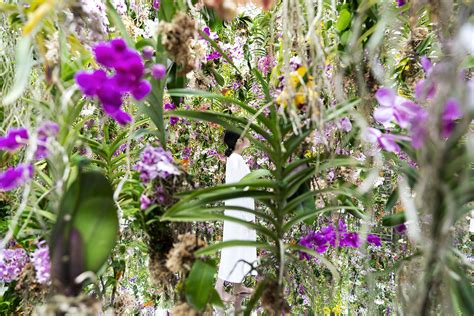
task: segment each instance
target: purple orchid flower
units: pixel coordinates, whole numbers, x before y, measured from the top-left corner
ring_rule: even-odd
[[[370,244],[374,245],[378,247],[382,245],[381,242],[381,238],[374,234],[368,234],[367,238],[367,242]]]
[[[35,157],[37,159],[41,159],[46,158],[49,154],[48,150],[46,146],[50,139],[56,137],[59,131],[59,125],[55,123],[50,121],[46,121],[39,127],[38,132],[38,145],[36,150]]]
[[[218,59],[223,56],[217,51],[213,51],[213,52],[208,55],[207,55],[206,59],[208,60],[206,61],[216,60],[214,59]]]
[[[115,70],[114,76],[108,76],[104,70],[96,70],[91,72],[79,71],[75,76],[76,82],[85,96],[92,97],[97,97],[100,101],[105,112],[123,126],[132,120],[131,116],[121,109],[124,95],[128,93],[132,95],[136,100],[141,100],[146,97],[151,90],[151,86],[149,82],[143,79],[145,71],[144,64],[139,53],[129,48],[123,39],[117,38],[110,41],[97,44],[93,49],[96,61],[103,66]]]
[[[158,80],[162,79],[166,76],[167,70],[165,66],[161,64],[154,64],[151,69],[151,73],[153,78]]]
[[[9,191],[14,189],[22,185],[31,179],[33,175],[33,166],[30,164],[21,164],[17,166],[9,168],[0,174],[0,190]]]
[[[8,132],[6,136],[2,137],[0,137],[0,150],[3,150],[14,151],[26,144],[26,142],[29,138],[28,130],[24,128],[13,128],[8,131]]]
[[[453,131],[456,125],[456,120],[460,119],[463,115],[460,108],[459,102],[454,98],[449,98],[445,104],[444,110],[442,116],[442,125],[441,136],[444,138],[449,138]]]

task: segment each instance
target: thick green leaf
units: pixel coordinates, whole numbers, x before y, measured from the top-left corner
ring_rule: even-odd
[[[400,225],[406,222],[406,217],[404,212],[400,212],[392,215],[384,216],[382,219],[382,225],[385,226],[395,226]]]
[[[347,29],[350,25],[351,21],[351,14],[347,9],[343,9],[339,14],[339,16],[336,22],[335,27],[338,32],[342,32]]]
[[[160,7],[158,13],[159,20],[169,22],[172,20],[175,14],[177,9],[176,6],[176,1],[172,0],[161,0],[160,3]]]
[[[33,64],[33,56],[30,37],[24,37],[19,40],[17,45],[16,52],[16,64],[15,77],[13,85],[8,94],[4,97],[3,102],[4,105],[9,105],[16,101],[23,93],[28,85],[30,78],[30,74]]]
[[[207,261],[198,260],[194,262],[194,263],[189,275],[186,279],[185,286],[185,293],[187,302],[195,308],[196,310],[201,311],[205,308],[209,301],[212,296],[212,290],[214,290],[214,277],[217,271],[216,266]]]
[[[82,238],[85,257],[85,268],[89,271],[98,271],[107,259],[116,242],[119,226],[116,208],[112,196],[104,198],[100,197],[92,198],[82,201],[73,219],[73,225],[79,232]]]
[[[220,297],[218,293],[215,289],[216,288],[212,288],[210,292],[211,292],[210,294],[209,303],[214,306],[218,306],[219,307],[224,308],[225,306]]]
[[[87,270],[97,272],[106,260],[114,246],[118,231],[118,218],[113,197],[113,190],[108,180],[100,172],[81,172],[66,192],[61,203],[58,218],[52,232],[50,246],[53,250],[58,243],[66,247],[70,242],[63,239],[68,239],[72,230],[77,231],[83,243],[81,247],[86,255],[85,262]],[[70,257],[70,249],[64,248],[58,252]],[[77,263],[70,263],[74,265]]]

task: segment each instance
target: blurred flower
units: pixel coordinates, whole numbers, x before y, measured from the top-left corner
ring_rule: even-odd
[[[462,49],[462,51],[468,54],[474,54],[474,41],[472,40],[474,37],[474,24],[472,23],[465,23],[460,29],[458,34],[457,37],[457,43],[458,47]]]
[[[340,246],[343,247],[349,247],[356,248],[360,247],[361,243],[359,237],[359,235],[355,232],[349,232],[341,234],[340,242]]]
[[[161,21],[158,28],[158,32],[161,36],[162,43],[168,53],[169,58],[176,62],[182,68],[182,72],[185,74],[196,68],[196,57],[191,48],[192,43],[196,34],[196,22],[192,17],[181,11],[175,14],[171,23]]]
[[[397,0],[397,3],[398,7],[404,6],[406,4],[406,0]]]
[[[166,103],[164,106],[164,108],[166,111],[171,110],[175,110],[176,108],[176,106],[172,103]],[[179,120],[179,118],[177,117],[172,117],[174,116],[170,117],[170,123],[171,125],[175,125]]]
[[[268,74],[275,65],[276,61],[275,60],[271,55],[267,55],[267,56],[260,57],[258,61],[258,68],[261,73],[265,76],[268,75]]]
[[[141,210],[144,210],[148,208],[152,203],[152,202],[148,196],[144,194],[142,194],[140,198],[140,206]]]
[[[41,159],[46,158],[49,154],[48,150],[46,146],[50,143],[52,138],[55,138],[59,130],[59,125],[55,123],[50,121],[46,121],[39,127],[38,132],[38,142],[37,149],[35,155],[35,159]]]
[[[431,72],[433,66],[431,60],[426,56],[422,56],[420,60],[420,62],[424,70],[427,75]]]
[[[135,169],[141,173],[140,177],[143,182],[147,183],[157,178],[166,178],[171,175],[179,175],[180,171],[175,164],[172,156],[170,152],[166,151],[161,147],[154,147],[150,145],[147,145],[140,155],[140,160],[136,163]]]
[[[370,143],[378,144],[380,147],[389,152],[394,152],[398,153],[401,150],[399,146],[396,142],[397,138],[403,139],[403,137],[390,134],[383,134],[380,130],[373,128],[367,128],[363,135],[364,140]]]
[[[28,132],[28,130],[24,128],[13,128],[8,131],[8,132],[6,136],[2,137],[0,137],[0,150],[3,150],[14,151],[21,147],[25,145],[29,137]]]
[[[153,7],[156,11],[157,10],[160,8],[160,0],[153,0]]]
[[[5,172],[0,173],[0,190],[8,191],[16,188],[22,185],[32,178],[33,174],[33,166],[30,164],[21,164],[17,166],[8,168]]]
[[[202,30],[209,38],[215,41],[218,40],[219,37],[217,33],[215,32],[211,32],[210,28],[206,26]],[[205,40],[204,37],[200,36],[201,39]]]
[[[381,107],[376,108],[373,115],[378,122],[385,125],[390,123],[394,118],[402,128],[406,128],[410,127],[413,120],[417,116],[419,112],[424,112],[425,110],[415,103],[397,95],[393,89],[383,87],[376,92],[375,96]]]
[[[23,248],[18,248],[14,249],[0,249],[0,281],[7,283],[11,282],[17,279],[25,266],[28,262],[28,256],[26,252]]]
[[[442,126],[441,135],[445,138],[449,138],[456,124],[456,120],[460,119],[462,116],[462,111],[461,113],[459,102],[453,98],[449,98],[445,104],[444,110],[442,116]]]
[[[421,79],[416,83],[415,88],[415,97],[419,100],[421,101],[428,100],[432,99],[435,95],[437,90],[436,91],[436,87],[435,83],[424,79]]]
[[[119,13],[121,15],[125,14],[127,11],[127,6],[124,0],[113,0],[112,3],[115,8],[118,14]]]
[[[36,273],[36,278],[39,284],[44,284],[49,283],[50,279],[50,271],[51,265],[49,253],[49,248],[45,241],[43,241],[38,244],[38,248],[31,254],[31,261],[35,269]]]
[[[153,47],[149,46],[145,46],[142,50],[143,59],[148,60],[152,59],[153,55],[155,51]]]
[[[216,59],[218,59],[223,56],[217,51],[213,51],[213,52],[206,56],[206,60],[209,61]]]
[[[405,233],[407,230],[407,228],[405,224],[401,224],[396,226],[395,225],[394,229],[396,233],[401,234]]]
[[[368,234],[367,238],[367,242],[370,244],[377,246],[382,246],[380,238],[376,235],[372,234]]]
[[[151,69],[151,73],[153,78],[158,80],[163,79],[166,75],[166,73],[167,71],[165,66],[161,64],[154,64]]]
[[[346,117],[343,118],[338,121],[338,126],[342,131],[346,132],[350,132],[352,129],[352,125],[350,119]]]

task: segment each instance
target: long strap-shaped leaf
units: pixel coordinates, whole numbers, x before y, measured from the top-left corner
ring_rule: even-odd
[[[269,222],[270,223],[276,225],[276,220],[271,216],[263,212],[256,210],[244,207],[234,206],[226,205],[228,206],[216,206],[212,207],[198,206],[194,207],[178,212],[174,214],[169,217],[163,217],[160,219],[164,220],[173,219],[173,216],[183,216],[189,214],[196,216],[200,214],[206,214],[218,212],[222,212],[226,210],[236,211],[240,211],[254,215]]]
[[[263,199],[270,199],[274,197],[273,194],[265,191],[253,190],[244,190],[242,187],[238,190],[233,190],[229,189],[225,191],[221,192],[214,192],[210,194],[206,194],[205,196],[200,196],[192,200],[180,201],[173,205],[164,215],[170,215],[178,211],[178,210],[205,204],[220,202],[227,200],[238,198],[253,198],[258,200]]]
[[[211,99],[219,100],[219,101],[238,105],[244,110],[249,113],[253,115],[257,114],[257,110],[249,106],[243,102],[237,99],[205,91],[198,90],[184,89],[170,89],[167,93],[171,96],[196,97],[201,97]],[[275,134],[275,130],[276,126],[267,118],[263,115],[259,115],[255,118],[273,133]]]
[[[276,247],[272,247],[270,244],[262,242],[246,240],[231,240],[229,241],[225,241],[214,244],[198,250],[195,253],[196,256],[211,255],[217,252],[222,249],[232,247],[237,247],[244,246],[255,247],[261,249],[265,249],[270,251],[274,251]]]
[[[244,226],[248,228],[253,229],[260,233],[261,235],[273,240],[278,240],[277,236],[276,236],[275,232],[265,227],[265,226],[243,220],[235,217],[219,214],[212,213],[210,214],[200,214],[197,216],[190,214],[182,215],[184,216],[178,215],[173,217],[173,221],[180,221],[187,222],[201,220],[208,220],[206,221],[215,220],[220,220],[233,222]]]
[[[283,227],[283,231],[286,232],[290,230],[293,226],[305,220],[313,219],[314,218],[320,214],[324,212],[343,209],[348,210],[357,210],[361,209],[353,206],[327,206],[329,207],[320,208],[313,211],[301,213],[294,216],[287,222],[285,223]]]
[[[284,213],[286,214],[290,212],[295,209],[297,205],[301,203],[307,199],[313,196],[325,194],[333,194],[351,196],[358,197],[359,195],[357,191],[346,188],[324,188],[326,189],[316,190],[310,191],[300,195],[297,197],[293,199],[287,204],[283,210]]]
[[[254,188],[275,188],[276,186],[275,182],[271,180],[263,179],[244,179],[239,182],[235,183],[221,184],[213,187],[203,188],[191,191],[187,191],[178,195],[181,199],[181,201],[188,201],[196,197],[206,193],[210,193],[223,190],[223,189],[234,188],[247,188],[245,187]]]
[[[229,125],[229,121],[235,122],[236,126],[240,124],[244,125],[249,124],[245,118],[233,116],[225,113],[221,113],[212,111],[203,111],[181,110],[176,110],[174,111],[167,111],[166,116],[177,116],[196,119],[206,121],[212,122],[220,125],[228,129],[236,128],[235,126]],[[263,137],[275,148],[278,146],[275,141],[273,137],[267,132],[256,124],[250,123],[249,127]],[[261,143],[261,141],[255,141],[257,144]],[[250,138],[254,137],[250,135],[246,136]]]

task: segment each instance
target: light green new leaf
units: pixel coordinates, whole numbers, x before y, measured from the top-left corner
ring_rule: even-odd
[[[4,97],[3,102],[4,105],[9,105],[16,101],[23,93],[28,85],[31,71],[33,64],[31,41],[30,37],[24,37],[19,40],[17,45],[16,52],[16,66],[15,77],[13,85],[8,94]]]
[[[212,296],[212,290],[214,290],[214,277],[217,271],[216,266],[213,264],[200,260],[196,260],[193,265],[189,275],[186,279],[185,286],[185,293],[187,302],[195,308],[196,310],[201,311],[204,309]]]

